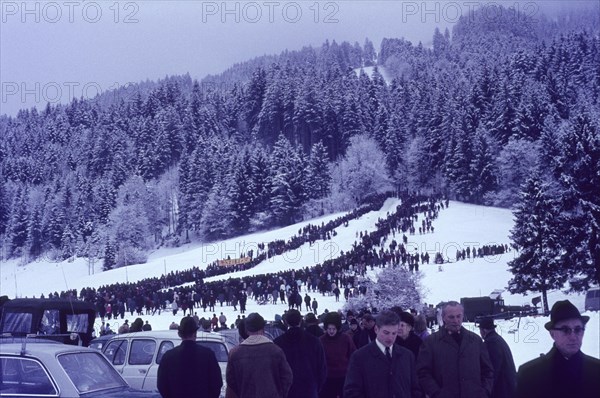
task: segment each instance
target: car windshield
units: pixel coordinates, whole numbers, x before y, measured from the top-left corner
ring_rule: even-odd
[[[79,392],[83,393],[119,387],[126,387],[127,385],[112,366],[103,358],[101,354],[93,352],[87,353],[78,352],[74,353],[64,354],[58,357],[59,362]]]

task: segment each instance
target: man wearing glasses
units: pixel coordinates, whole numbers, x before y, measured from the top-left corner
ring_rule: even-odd
[[[580,351],[586,324],[589,320],[589,316],[582,316],[574,305],[568,300],[556,302],[552,307],[550,320],[545,325],[555,343],[549,353],[522,365],[519,369],[517,379],[517,398],[523,398],[574,397],[583,398],[600,396],[600,360],[584,354]]]

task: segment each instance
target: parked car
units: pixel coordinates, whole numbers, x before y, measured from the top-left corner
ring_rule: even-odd
[[[132,389],[102,354],[95,350],[86,347],[67,345],[42,339],[30,338],[21,338],[21,342],[16,342],[12,337],[12,341],[2,340],[0,347],[0,397],[61,397],[76,398],[80,397],[95,398],[160,398],[160,394],[155,392]]]
[[[107,335],[103,335],[96,338],[92,339],[89,345],[89,347],[97,350],[102,352],[106,344],[113,338],[117,336],[116,334],[111,334]]]
[[[101,351],[131,386],[139,389],[157,391],[157,373],[159,365],[164,353],[182,343],[177,330],[167,330],[163,331],[148,331],[113,335],[109,337],[103,336],[92,341],[91,346],[102,345]],[[229,345],[221,334],[197,331],[197,344],[209,348],[214,352],[221,369],[224,385],[222,391],[223,397],[225,390],[225,373],[228,359]]]

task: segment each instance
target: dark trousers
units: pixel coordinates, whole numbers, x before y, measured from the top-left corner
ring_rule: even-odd
[[[345,378],[327,378],[325,383],[319,395],[319,398],[343,398],[343,390]]]

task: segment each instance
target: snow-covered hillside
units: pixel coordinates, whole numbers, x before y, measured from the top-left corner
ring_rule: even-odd
[[[429,251],[431,258],[437,251],[452,261],[442,266],[442,271],[434,264],[422,265],[420,269],[424,273],[423,284],[427,290],[426,302],[435,303],[447,300],[458,300],[462,297],[488,295],[492,290],[505,288],[511,276],[506,263],[515,256],[513,251],[501,256],[479,258],[455,262],[456,251],[468,247],[509,243],[508,235],[513,223],[512,214],[509,210],[450,202],[449,208],[441,210],[439,218],[434,221],[435,233],[409,235],[408,250]],[[133,265],[108,272],[101,272],[98,263],[94,275],[88,275],[88,265],[85,258],[63,263],[40,262],[19,266],[15,259],[0,264],[0,281],[1,293],[10,296],[30,297],[73,288],[96,287],[113,282],[135,281],[173,271],[188,269],[195,265],[201,269],[215,260],[229,256],[233,258],[261,243],[291,237],[304,225],[326,222],[340,215],[336,214],[267,232],[253,234],[214,243],[170,249],[162,249],[152,254],[147,264]],[[270,258],[251,270],[215,277],[213,279],[265,273],[310,266],[338,255],[341,250],[347,251],[357,239],[359,231],[374,231],[377,219],[393,211],[399,201],[389,198],[380,210],[371,212],[336,229],[337,235],[327,241],[318,241],[311,246],[307,244],[294,251]],[[510,345],[517,365],[548,351],[552,340],[542,325],[548,320],[544,317],[518,319],[500,321],[498,329]],[[587,313],[591,317],[584,340],[583,352],[600,358],[599,313]],[[249,300],[248,313],[256,311],[271,320],[286,309],[286,305],[259,305]],[[156,329],[166,329],[171,322],[180,320],[180,314],[175,317],[170,313],[144,317]],[[550,306],[557,300],[568,298],[582,311],[585,296],[554,291],[549,294]],[[337,310],[344,305],[343,299],[336,303],[334,297],[308,293],[319,301],[319,309]],[[536,294],[525,296],[503,292],[506,304],[519,305],[529,303]],[[230,307],[216,306],[217,315],[223,311],[231,324],[239,314]],[[115,331],[122,320],[113,320],[111,325]],[[198,309],[198,316],[213,314]]]

